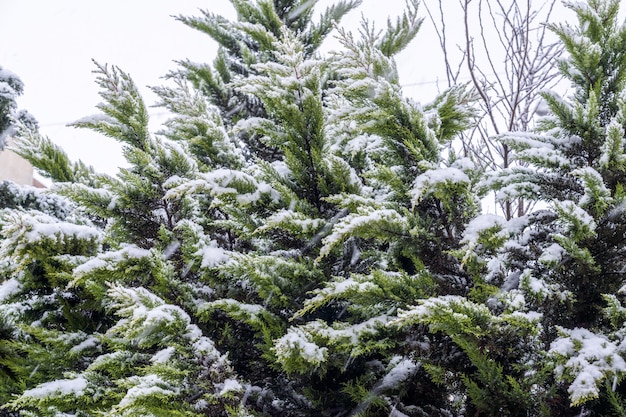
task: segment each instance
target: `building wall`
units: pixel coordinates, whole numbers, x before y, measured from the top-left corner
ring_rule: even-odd
[[[5,149],[0,152],[0,180],[10,180],[21,185],[35,185],[33,174],[33,168],[29,162],[5,147]],[[13,142],[10,137],[6,146],[11,146]]]

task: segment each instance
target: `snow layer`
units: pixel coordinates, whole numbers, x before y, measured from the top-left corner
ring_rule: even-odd
[[[129,259],[138,259],[146,257],[149,257],[151,252],[149,250],[140,248],[134,245],[128,245],[118,250],[103,253],[74,269],[74,274],[77,276],[81,276],[89,273],[97,269],[114,269],[118,263]]]
[[[447,184],[470,183],[470,179],[462,170],[455,167],[444,167],[446,168],[435,169],[431,169],[420,175],[415,180],[411,191],[412,201],[414,205],[418,203],[420,199],[432,189],[442,184]]]
[[[169,386],[169,384],[160,377],[153,374],[148,374],[148,375],[139,377],[139,376],[128,378],[128,380],[136,385],[129,389],[118,405],[121,407],[129,407],[138,399],[154,395],[163,396],[169,396],[177,394],[177,390]]]
[[[243,386],[236,380],[234,379],[228,378],[221,384],[217,384],[219,389],[220,389],[219,396],[223,396],[229,392],[234,392],[232,391],[238,392],[243,390]]]
[[[604,379],[616,376],[626,372],[626,363],[622,357],[623,349],[609,340],[606,336],[595,334],[584,328],[576,328],[572,329],[561,329],[565,336],[558,339],[551,343],[550,353],[568,359],[564,364],[557,366],[555,372],[559,378],[567,374],[574,378],[568,390],[572,403],[576,405],[588,399],[599,397],[600,384]]]
[[[0,302],[3,302],[12,296],[20,291],[22,286],[14,277],[0,284]]]
[[[37,398],[44,398],[53,395],[60,396],[71,395],[78,396],[83,394],[83,392],[87,386],[87,380],[81,376],[74,379],[67,379],[51,381],[40,385],[32,389],[26,390],[22,395],[26,397]]]
[[[415,373],[419,367],[419,364],[407,358],[399,358],[394,358],[396,363],[383,379],[381,384],[384,389],[396,387]]]
[[[284,362],[296,353],[306,362],[313,365],[317,365],[325,361],[329,350],[325,347],[320,347],[312,341],[312,336],[301,329],[296,327],[291,327],[285,335],[280,338],[275,342],[274,349],[280,362]]]

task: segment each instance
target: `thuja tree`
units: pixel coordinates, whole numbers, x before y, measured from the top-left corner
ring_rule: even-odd
[[[477,248],[476,239],[493,226],[492,217],[480,217],[464,226],[477,212],[471,163],[452,154],[443,158],[440,145],[464,128],[471,113],[461,105],[474,98],[459,87],[448,92],[424,109],[402,99],[393,76],[393,66],[372,33],[365,29],[361,42],[344,33],[341,38],[349,53],[339,57],[337,73],[342,75],[335,86],[340,97],[331,97],[335,117],[346,122],[336,124],[336,147],[363,177],[367,190],[358,196],[346,194],[330,198],[347,211],[324,239],[318,263],[340,252],[343,263],[334,263],[333,280],[314,290],[285,336],[276,341],[274,349],[284,369],[324,381],[325,375],[350,375],[342,390],[351,400],[342,404],[352,412],[370,415],[401,413],[409,415],[547,415],[558,387],[550,384],[550,364],[544,360],[545,346],[539,313],[529,310],[511,282],[495,282],[490,270],[504,263],[499,259],[476,258],[475,251],[485,250],[488,255],[505,242],[501,236],[480,243],[489,246]],[[340,400],[327,395],[332,404],[336,406]],[[507,245],[503,251],[515,249]]]
[[[322,234],[314,265],[325,268],[330,278],[312,288],[301,309],[296,312],[286,333],[274,341],[272,350],[283,370],[308,383],[308,391],[314,405],[326,415],[448,415],[453,409],[449,392],[435,385],[422,364],[427,360],[436,361],[435,355],[446,355],[449,362],[460,355],[449,342],[441,339],[428,340],[424,327],[399,326],[400,312],[422,299],[439,294],[466,295],[473,284],[451,252],[460,248],[465,223],[476,214],[478,203],[472,189],[475,183],[470,161],[441,153],[445,144],[470,124],[473,113],[470,106],[475,96],[460,87],[443,94],[430,105],[424,107],[402,96],[393,56],[407,44],[384,34],[380,35],[365,21],[358,37],[341,30],[339,37],[345,49],[328,63],[336,75],[327,100],[331,149],[349,163],[361,186],[356,191],[346,189],[323,200],[338,213]]]
[[[116,179],[95,173],[82,163],[72,163],[52,142],[23,127],[20,153],[58,184],[43,200],[56,198],[73,208],[79,217],[65,223],[66,212],[62,218],[41,216],[41,207],[18,206],[11,202],[33,199],[9,187],[11,204],[7,204],[4,260],[6,268],[2,295],[10,320],[22,332],[15,337],[25,359],[18,370],[8,369],[7,374],[20,376],[7,392],[10,394],[27,389],[11,406],[25,413],[54,414],[78,409],[78,412],[159,413],[194,409],[203,414],[217,415],[227,409],[236,412],[237,406],[227,404],[241,390],[241,384],[229,378],[228,362],[192,322],[197,322],[197,302],[215,290],[201,282],[199,269],[206,269],[226,259],[222,246],[231,250],[246,246],[246,241],[230,231],[238,229],[234,218],[243,205],[250,212],[255,201],[273,201],[275,198],[267,184],[260,184],[248,173],[229,169],[242,168],[241,155],[235,151],[219,114],[209,109],[204,99],[177,79],[179,89],[157,89],[165,105],[179,116],[169,122],[164,136],[182,145],[164,144],[147,132],[147,111],[132,82],[124,72],[99,66],[97,71],[104,101],[100,108],[104,115],[79,121],[76,126],[90,128],[121,141],[131,168],[122,171]],[[307,53],[312,54],[337,20],[359,2],[341,2],[325,11],[318,24],[311,23],[313,2],[233,2],[241,22],[227,22],[223,18],[206,14],[201,27],[215,27],[208,30],[223,45],[215,66],[218,84],[225,89],[222,95],[231,106],[237,100],[228,83],[238,75],[250,72],[250,64],[273,56],[269,51],[286,26],[306,33]],[[191,178],[202,184],[205,197],[194,194],[194,205],[180,186],[175,193],[167,193]],[[201,77],[212,77],[202,69],[183,64],[186,77],[199,84],[218,88]],[[186,335],[177,344],[160,350],[156,348],[168,343],[167,332]],[[162,363],[181,363],[185,359],[201,364],[202,371],[190,364],[175,371]],[[21,83],[14,77],[7,80],[14,91],[21,92]],[[88,324],[75,321],[69,326],[69,315],[87,318]],[[182,19],[196,28],[201,19]],[[251,213],[239,213],[239,217],[250,223]],[[2,362],[18,369],[18,363],[12,359]],[[195,178],[201,172],[212,171],[210,176]],[[232,108],[222,112],[233,118]],[[224,201],[235,207],[224,210]],[[66,253],[62,249],[69,244],[73,249]],[[151,363],[156,366],[151,370],[145,367]],[[172,396],[182,399],[172,403]]]
[[[343,204],[354,211],[338,221],[324,241],[319,261],[340,248],[356,265],[368,258],[372,268],[338,276],[315,291],[295,317],[308,322],[294,325],[274,346],[284,369],[307,374],[339,373],[355,364],[363,373],[344,385],[344,391],[357,402],[354,413],[403,413],[409,415],[550,415],[623,414],[624,336],[624,212],[624,45],[626,33],[617,20],[619,1],[592,1],[568,4],[579,19],[578,25],[551,25],[570,56],[559,64],[563,76],[572,82],[573,96],[567,100],[549,92],[543,95],[552,112],[536,134],[505,134],[499,139],[513,150],[520,166],[499,172],[479,184],[497,191],[502,201],[523,198],[541,202],[542,209],[511,221],[492,215],[477,216],[465,228],[463,220],[472,216],[471,176],[461,160],[440,160],[427,136],[416,135],[420,143],[408,147],[411,129],[403,129],[403,148],[388,139],[381,153],[351,154],[360,157],[360,166],[374,191],[386,191],[384,199],[351,198]],[[367,106],[345,109],[352,118],[366,113],[368,124],[354,123],[366,132],[393,139],[393,125],[382,110],[367,114]],[[354,90],[366,93],[360,102],[385,107],[378,99],[384,84],[377,82],[374,89],[360,78]],[[400,149],[401,162],[369,165],[368,157],[388,157]],[[395,283],[409,274],[413,295],[404,287],[395,293],[389,283]],[[340,311],[336,318],[308,316],[332,305]],[[439,99],[438,115],[459,109]],[[381,149],[364,136],[358,139],[372,148]],[[347,93],[341,97],[351,103],[360,96]],[[456,256],[442,262],[443,254]],[[410,192],[403,190],[410,177]],[[410,164],[416,154],[419,164]],[[354,151],[353,141],[345,149]],[[384,244],[372,250],[372,243]],[[397,256],[381,258],[382,253]]]
[[[368,275],[376,266],[393,279],[396,268],[406,269],[404,292],[417,279],[420,295],[430,289],[430,279],[421,277],[423,267],[405,246],[416,242],[405,229],[406,240],[396,246],[391,240],[398,215],[423,226],[442,239],[433,247],[423,246],[424,253],[450,259],[439,250],[454,247],[463,220],[454,220],[456,210],[468,217],[473,209],[463,162],[447,161],[453,168],[438,174],[438,137],[445,141],[464,126],[470,113],[456,102],[465,96],[460,91],[448,93],[427,111],[401,97],[392,56],[408,44],[418,30],[415,2],[408,12],[378,37],[369,31],[362,43],[346,40],[347,62],[339,55],[330,62],[310,52],[311,38],[282,24],[278,33],[258,23],[253,30],[272,40],[271,60],[252,63],[253,75],[235,77],[227,87],[262,104],[264,113],[225,123],[221,110],[210,106],[204,93],[178,78],[174,86],[154,89],[174,115],[158,137],[147,131],[147,110],[130,77],[116,68],[98,65],[96,72],[102,92],[101,114],[75,122],[76,127],[93,129],[121,142],[129,165],[115,177],[97,174],[80,162],[73,163],[47,139],[26,128],[21,134],[19,152],[57,184],[46,194],[67,204],[67,213],[53,214],[48,206],[8,210],[3,225],[3,309],[10,313],[22,359],[18,364],[20,394],[4,407],[26,415],[247,415],[314,415],[357,411],[364,398],[351,394],[351,379],[379,377],[397,361],[382,344],[359,363],[380,361],[382,368],[353,366],[340,373],[306,371],[284,346],[292,339],[291,321],[299,325],[317,318],[331,324],[341,319],[344,306],[329,304],[304,312],[307,290],[324,290],[331,275],[346,276],[354,269]],[[391,199],[389,236],[384,220],[372,225],[386,235],[378,237],[364,229],[353,245],[345,235],[330,239],[332,226],[342,228],[359,213],[380,210],[387,195]],[[271,156],[239,141],[241,131],[251,132],[278,151]],[[441,258],[433,257],[437,279],[463,292],[453,277],[447,277]],[[460,204],[430,198],[430,194],[453,188]],[[415,175],[433,171],[432,179],[424,177],[414,194],[405,195]],[[360,129],[352,125],[380,115],[380,124]],[[315,347],[305,334],[305,342],[296,353],[306,355]],[[366,97],[377,81],[383,82],[382,96]],[[279,13],[271,3],[258,2],[263,13]],[[371,317],[351,313],[351,325]],[[350,106],[360,118],[350,119],[344,112]],[[359,263],[361,249],[372,253]],[[423,210],[424,217],[404,211]],[[376,143],[393,147],[389,152]]]
[[[495,189],[503,200],[520,197],[540,201],[543,209],[509,222],[491,215],[479,217],[470,226],[472,233],[467,235],[466,267],[481,276],[494,293],[487,303],[493,311],[534,317],[535,346],[543,355],[533,355],[530,344],[525,347],[530,375],[544,375],[544,381],[536,385],[535,393],[544,398],[544,414],[561,415],[611,415],[624,415],[624,386],[621,382],[626,368],[624,360],[624,319],[623,312],[625,215],[624,210],[624,153],[626,58],[624,51],[626,31],[618,21],[619,1],[594,1],[567,4],[578,18],[578,25],[558,24],[549,26],[560,38],[568,54],[559,64],[562,75],[571,82],[573,94],[566,99],[551,93],[542,94],[551,109],[551,115],[542,121],[538,133],[528,135],[503,135],[501,141],[515,151],[515,157],[528,166],[507,169],[486,180],[484,184]],[[506,347],[497,339],[500,351]]]
[[[58,200],[66,204],[51,204],[46,201],[5,209],[2,226],[3,240],[2,246],[3,272],[8,280],[3,283],[3,310],[16,328],[14,346],[21,355],[15,366],[22,395],[4,403],[4,409],[13,409],[23,415],[95,414],[122,415],[170,414],[185,415],[225,415],[240,409],[236,396],[230,393],[239,386],[226,359],[195,323],[195,303],[204,289],[187,267],[190,258],[212,241],[195,229],[198,208],[192,200],[165,197],[169,188],[178,181],[194,178],[199,166],[187,153],[185,146],[161,140],[148,133],[146,108],[130,78],[118,69],[98,65],[96,72],[102,92],[101,115],[76,122],[77,127],[90,128],[114,138],[122,143],[129,166],[114,177],[96,174],[82,163],[72,163],[60,149],[34,131],[26,129],[19,135],[18,152],[57,183],[45,194],[52,203]],[[208,131],[207,141],[213,144],[213,132]],[[212,123],[211,114],[206,112],[207,124]],[[215,142],[227,147],[217,135]],[[235,156],[223,164],[236,163]]]
[[[276,347],[275,340],[284,340],[285,331],[303,305],[307,291],[324,286],[329,277],[350,266],[351,253],[338,250],[321,257],[322,239],[351,209],[340,203],[344,195],[358,198],[366,193],[363,169],[357,167],[359,159],[351,160],[338,134],[351,123],[338,116],[339,107],[328,102],[331,94],[338,103],[348,89],[341,89],[331,78],[346,78],[354,66],[344,68],[347,74],[338,74],[341,58],[335,64],[307,54],[306,45],[300,37],[283,28],[279,42],[275,43],[271,61],[253,64],[254,74],[234,81],[231,87],[259,100],[264,109],[265,116],[241,120],[234,127],[236,132],[247,131],[262,137],[265,143],[278,151],[270,157],[259,151],[257,162],[246,169],[271,187],[269,206],[254,208],[249,205],[252,196],[224,196],[214,203],[221,216],[212,224],[228,237],[228,246],[241,248],[226,263],[206,272],[204,277],[216,291],[216,299],[203,305],[202,310],[207,325],[220,340],[217,346],[229,351],[234,370],[250,380],[247,398],[268,414],[309,415],[350,412],[360,401],[341,391],[355,375],[356,366],[344,372],[304,372],[289,365],[277,366],[287,352]],[[370,34],[370,44],[362,43],[364,59],[376,50],[388,55],[383,67],[374,69],[379,77],[386,74],[396,86],[398,81],[392,61],[388,58],[404,48],[416,33],[420,23],[414,5],[397,23],[390,22],[386,31],[377,39]],[[327,306],[312,314],[333,321],[341,314],[341,307]],[[176,191],[196,194],[208,185],[198,183],[191,188],[184,184]],[[311,342],[302,344],[295,340],[293,349],[305,354],[314,346]],[[454,113],[441,124],[450,128],[455,118],[463,125],[465,116]],[[414,113],[417,125],[426,129],[424,120]],[[435,140],[431,137],[431,153],[437,154]],[[396,96],[395,103],[401,111],[403,101]],[[397,118],[411,116],[409,109]],[[398,122],[396,135],[404,126]],[[373,67],[379,63],[365,62]]]

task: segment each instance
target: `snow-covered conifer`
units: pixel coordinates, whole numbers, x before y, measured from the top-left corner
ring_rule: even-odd
[[[97,65],[96,73],[103,101],[98,107],[103,114],[79,120],[74,126],[93,129],[121,142],[129,167],[122,169],[116,177],[96,174],[83,164],[69,162],[62,151],[26,128],[19,138],[20,152],[40,170],[57,181],[47,193],[65,197],[72,210],[64,219],[30,209],[27,213],[9,209],[2,225],[4,270],[16,283],[16,289],[4,300],[2,307],[22,332],[23,368],[31,373],[22,380],[26,389],[6,406],[28,415],[56,415],[63,413],[86,415],[103,412],[112,415],[180,414],[185,415],[225,415],[243,410],[239,400],[243,389],[230,368],[227,357],[219,352],[197,324],[196,305],[206,292],[196,273],[205,247],[212,244],[198,224],[199,204],[182,194],[168,192],[199,175],[198,164],[187,150],[193,143],[158,138],[147,131],[148,117],[144,103],[130,77],[115,67]]]
[[[420,415],[445,415],[451,409],[448,394],[434,385],[423,363],[430,351],[424,329],[398,325],[398,314],[421,299],[438,294],[466,294],[471,283],[450,251],[459,248],[465,223],[474,216],[478,207],[473,188],[476,181],[470,162],[453,154],[443,158],[445,144],[471,123],[473,94],[461,87],[445,92],[431,104],[424,106],[403,97],[393,57],[414,37],[421,21],[417,15],[417,2],[412,2],[397,26],[390,23],[386,32],[379,34],[365,21],[358,37],[342,30],[339,36],[344,48],[330,60],[331,70],[336,74],[326,99],[330,146],[335,155],[350,164],[360,186],[353,191],[341,190],[325,198],[340,214],[323,235],[316,264],[329,264],[332,278],[313,289],[294,318],[285,335],[275,341],[273,349],[278,361],[286,372],[318,381],[314,386],[320,406],[346,413],[370,415],[400,413]],[[396,47],[389,49],[386,39],[397,39]]]
[[[15,121],[28,125],[32,127],[36,127],[37,123],[33,117],[27,112],[23,110],[17,110],[17,105],[16,101],[17,97],[23,93],[24,87],[23,83],[17,75],[6,69],[0,66],[0,151],[3,149],[9,136],[14,133],[13,128]]]
[[[626,371],[622,358],[623,322],[620,317],[626,260],[625,253],[624,168],[624,89],[626,81],[626,29],[618,23],[619,1],[591,0],[567,3],[578,19],[578,24],[551,24],[550,28],[558,35],[569,56],[558,63],[563,77],[571,83],[572,95],[566,98],[550,92],[542,93],[552,113],[540,122],[538,132],[531,134],[503,134],[499,139],[513,150],[519,166],[498,172],[486,179],[484,185],[495,190],[502,200],[521,197],[538,201],[541,208],[526,216],[506,222],[494,216],[483,216],[473,220],[465,237],[467,248],[465,263],[468,268],[485,277],[485,283],[493,287],[494,295],[490,302],[496,308],[510,308],[513,299],[520,310],[541,313],[542,348],[552,362],[545,360],[534,365],[536,372],[553,368],[555,383],[548,377],[543,385],[550,388],[546,407],[553,416],[571,413],[606,415],[623,410],[624,385],[620,383]]]

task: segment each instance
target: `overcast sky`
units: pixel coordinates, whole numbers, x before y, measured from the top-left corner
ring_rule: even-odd
[[[200,33],[173,19],[172,15],[196,15],[199,8],[211,3],[211,9],[218,13],[232,16],[233,12],[228,1],[218,0],[150,0],[140,1],[118,0],[96,1],[72,0],[0,0],[0,65],[18,75],[25,84],[25,92],[18,102],[20,108],[28,109],[40,123],[41,131],[63,147],[73,159],[80,158],[100,170],[112,173],[122,160],[117,146],[113,140],[81,130],[64,127],[68,123],[97,112],[95,106],[100,100],[92,71],[94,66],[91,60],[117,65],[130,74],[143,91],[149,104],[155,102],[145,86],[160,84],[162,76],[175,67],[173,60],[185,58],[208,62],[215,56],[216,45]]]
[[[97,112],[94,106],[100,101],[94,79],[92,58],[101,63],[114,64],[130,74],[141,89],[148,105],[153,104],[155,98],[145,86],[162,84],[160,77],[176,67],[175,60],[188,58],[200,62],[213,62],[217,48],[209,37],[176,21],[171,15],[199,15],[198,9],[206,9],[234,20],[234,12],[229,0],[0,0],[0,65],[18,75],[25,84],[25,92],[18,102],[19,107],[27,110],[34,115],[40,124],[41,131],[63,147],[72,159],[81,159],[101,171],[113,174],[123,159],[114,140],[82,130],[64,127],[68,123]],[[427,102],[433,98],[437,90],[436,81],[444,78],[438,44],[428,18],[415,42],[397,58],[404,92],[418,101]],[[362,6],[343,21],[345,27],[356,31],[362,15],[377,22],[377,27],[382,28],[388,16],[396,17],[404,8],[404,0],[364,0]],[[333,0],[320,0],[317,7],[320,11]],[[153,121],[158,125],[158,109],[154,109]],[[425,8],[420,8],[421,15],[426,16]]]

